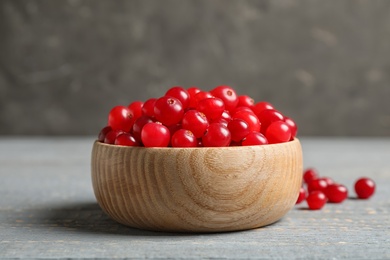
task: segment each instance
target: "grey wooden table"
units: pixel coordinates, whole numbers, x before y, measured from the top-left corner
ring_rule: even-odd
[[[259,229],[239,232],[212,234],[178,234],[151,232],[129,228],[116,223],[108,218],[97,205],[92,190],[90,178],[90,156],[93,138],[12,138],[2,137],[0,144],[0,258],[149,258],[204,258],[241,259],[245,258],[268,259],[272,258],[281,259],[303,258],[312,259],[390,259],[390,139],[301,138],[304,154],[304,167],[315,166],[323,176],[329,176],[346,185],[350,190],[351,198],[341,204],[327,204],[321,211],[308,211],[305,204],[296,206],[280,221],[272,225]],[[371,176],[377,183],[377,193],[369,200],[357,200],[352,189],[353,183],[359,176]]]

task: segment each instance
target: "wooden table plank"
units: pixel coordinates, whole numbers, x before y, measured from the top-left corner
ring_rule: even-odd
[[[93,138],[10,138],[2,137],[0,143],[0,257],[7,258],[143,258],[179,258],[274,259],[314,258],[327,259],[331,258],[344,259],[390,259],[390,139],[324,138],[302,138],[305,167],[315,166],[323,176],[328,176],[347,185],[353,198],[352,184],[359,176],[370,176],[378,183],[377,192],[370,200],[357,200],[352,198],[341,204],[328,204],[321,211],[308,211],[305,204],[296,206],[280,221],[267,227],[248,231],[214,234],[178,234],[151,232],[128,228],[118,224],[108,218],[97,205],[92,190],[90,178],[90,157]]]

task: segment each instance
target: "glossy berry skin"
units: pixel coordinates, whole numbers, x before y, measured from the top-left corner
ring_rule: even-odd
[[[291,138],[291,131],[287,124],[285,122],[281,121],[277,121],[270,124],[267,129],[265,135],[267,139],[270,144],[281,143],[289,141]]]
[[[182,121],[182,128],[185,129],[190,130],[196,138],[199,138],[203,136],[209,126],[209,123],[207,118],[203,113],[196,110],[188,110],[184,115]]]
[[[252,111],[259,117],[259,115],[262,111],[267,110],[273,110],[274,108],[272,104],[268,102],[263,101],[256,103],[252,108],[251,106]]]
[[[191,103],[191,108],[197,108],[199,101],[200,101],[204,99],[210,98],[214,98],[214,96],[209,92],[205,91],[201,91],[197,93],[196,93],[194,97],[192,99],[191,97],[190,105]]]
[[[284,116],[278,111],[273,109],[266,109],[268,110],[263,110],[263,111],[257,114],[255,113],[260,121],[262,125],[261,130],[262,133],[265,134],[268,127],[271,123],[278,121],[282,121],[284,120]]]
[[[144,115],[142,116],[136,120],[133,126],[132,131],[133,136],[140,142],[141,142],[141,134],[142,128],[143,128],[145,124],[149,123],[154,122],[150,117]]]
[[[333,183],[333,184],[327,186],[326,191],[325,193],[328,199],[328,202],[335,203],[340,203],[346,199],[348,195],[348,191],[346,187],[344,185],[338,184]]]
[[[264,135],[258,132],[251,132],[242,140],[241,145],[243,146],[260,145],[268,144],[268,141]]]
[[[299,193],[296,203],[297,204],[299,204],[306,199],[306,190],[302,187],[301,186]]]
[[[104,141],[104,143],[109,144],[114,144],[117,137],[118,136],[124,133],[125,133],[125,132],[121,130],[116,130],[114,129],[110,131],[106,134]]]
[[[98,141],[100,142],[104,142],[105,137],[107,133],[111,131],[113,129],[109,126],[105,126],[107,127],[102,128],[98,135]]]
[[[207,98],[199,101],[197,105],[197,110],[201,112],[206,115],[206,117],[210,120],[214,120],[220,117],[222,117],[221,116],[225,109],[225,107],[224,103],[221,99],[217,98]]]
[[[229,86],[223,85],[221,86],[219,86],[210,91],[211,94],[215,97],[219,98],[223,101],[226,110],[231,111],[236,107],[239,101],[238,97],[234,89]]]
[[[319,175],[316,169],[313,168],[309,168],[305,170],[303,174],[303,179],[305,183],[308,183],[313,180],[318,178],[319,176]]]
[[[292,119],[288,117],[284,117],[284,121],[289,127],[291,131],[291,139],[293,139],[297,134],[297,129],[298,131],[296,123]]]
[[[237,112],[233,115],[233,119],[237,119],[238,118],[244,120],[248,125],[250,131],[260,132],[261,124],[259,120],[256,115],[252,112],[242,110]]]
[[[327,184],[327,186],[334,184],[333,178],[332,180],[330,177],[322,177],[318,179],[320,179],[325,180]]]
[[[142,116],[142,108],[144,103],[141,101],[135,101],[131,103],[130,103],[128,107],[130,111],[133,116],[133,120],[135,121],[137,119],[141,116]]]
[[[229,122],[227,126],[229,130],[231,133],[231,137],[232,141],[236,142],[240,142],[243,139],[251,132],[249,128],[249,125],[244,120],[239,118],[235,118]]]
[[[156,100],[154,108],[154,115],[157,120],[163,124],[167,126],[173,125],[179,123],[182,119],[184,114],[184,110],[182,105],[180,101],[177,99],[173,97],[169,96],[164,96]]]
[[[176,86],[171,88],[166,92],[165,96],[169,96],[173,97],[177,99],[181,102],[183,109],[186,109],[190,104],[190,95],[187,90],[182,87],[178,86]]]
[[[306,199],[309,209],[314,210],[318,210],[322,208],[326,203],[327,202],[327,198],[325,194],[321,191],[315,190],[317,191],[314,191],[310,192]]]
[[[124,106],[114,106],[109,113],[108,121],[108,125],[111,126],[112,129],[117,130],[121,130],[127,132],[129,132],[134,122],[134,117],[128,107]]]
[[[187,89],[187,91],[190,97],[190,102],[188,108],[196,108],[197,102],[195,98],[195,95],[200,92],[202,91],[199,88],[195,87],[191,87]]]
[[[320,179],[315,179],[311,181],[307,184],[307,188],[309,193],[313,191],[321,191],[325,193],[328,185],[326,181],[323,179],[318,178]]]
[[[367,199],[371,197],[374,194],[376,186],[375,182],[371,179],[366,177],[365,177],[358,179],[355,183],[354,188],[358,198],[363,199]]]
[[[146,100],[143,105],[142,110],[142,114],[151,118],[154,118],[154,109],[155,103],[157,99],[155,98],[151,98],[147,100]]]
[[[171,143],[172,147],[197,147],[198,143],[197,139],[193,134],[191,131],[184,129],[179,129],[179,130],[175,132],[172,136]]]
[[[128,133],[124,133],[119,135],[118,135],[115,140],[114,144],[116,145],[129,146],[140,146],[140,144],[135,138],[132,134]]]
[[[222,124],[216,123],[212,123],[205,134],[202,138],[202,142],[204,147],[222,147],[229,146],[229,145],[231,141],[231,134],[227,127]]]
[[[238,107],[248,107],[250,108],[254,106],[255,104],[254,100],[250,97],[246,95],[241,95],[239,96],[238,97],[238,101],[239,99],[237,106]]]
[[[143,143],[145,147],[167,147],[170,141],[170,134],[169,129],[165,126],[159,123],[153,123],[147,123],[142,129],[141,135],[142,143]]]

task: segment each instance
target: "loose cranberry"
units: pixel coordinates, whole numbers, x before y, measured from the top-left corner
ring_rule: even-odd
[[[98,138],[99,143],[100,142],[104,142],[105,137],[107,133],[111,131],[113,129],[109,126],[104,127],[99,133]]]
[[[319,175],[316,169],[313,168],[309,168],[305,170],[303,175],[303,179],[305,183],[308,183],[315,179],[316,179],[320,176]]]
[[[144,103],[141,101],[135,101],[130,104],[129,105],[128,107],[130,111],[133,116],[133,120],[135,121],[137,119],[141,116],[142,116],[142,108]]]
[[[114,144],[116,145],[129,146],[140,146],[140,144],[135,138],[132,134],[128,133],[124,133],[119,135],[118,135],[115,140]]]
[[[363,199],[367,199],[371,197],[374,194],[376,186],[375,182],[371,179],[366,177],[362,177],[364,178],[361,178],[356,181],[354,186],[356,194],[357,194],[358,198]]]
[[[306,199],[306,189],[305,191],[304,187],[301,187],[299,191],[299,194],[297,199],[296,204],[299,204]]]
[[[328,186],[334,184],[333,178],[332,180],[330,177],[322,177],[318,179],[320,179],[325,180]]]
[[[316,190],[321,191],[325,193],[328,185],[326,181],[323,179],[314,179],[308,183],[307,188],[309,193]]]
[[[112,129],[126,131],[124,132],[129,132],[134,122],[134,117],[128,107],[124,106],[114,106],[109,113],[108,121],[108,125],[112,127]]]
[[[169,143],[170,139],[170,134],[169,129],[165,126],[159,123],[153,123],[155,122],[151,123],[147,123],[142,129],[141,135],[142,143],[143,143],[145,147],[167,147]]]
[[[203,136],[207,129],[209,125],[208,119],[207,118],[203,113],[196,110],[188,110],[184,115],[182,121],[182,126],[183,128],[191,131],[196,138],[199,138]]]
[[[309,209],[314,210],[318,210],[320,209],[326,204],[327,198],[323,192],[318,190],[317,190],[309,193],[308,197],[306,199]]]
[[[229,122],[227,126],[229,130],[231,133],[231,139],[236,142],[239,142],[247,136],[251,131],[247,122],[242,119],[238,118],[236,118]]]
[[[255,103],[253,99],[250,97],[246,95],[241,95],[239,96],[238,97],[238,102],[237,107],[249,107],[249,108],[253,107]]]
[[[180,101],[176,98],[169,96],[164,96],[156,100],[154,108],[154,115],[156,119],[162,123],[167,126],[173,125],[179,123],[182,119],[184,114],[184,110],[182,105]]]
[[[259,120],[256,115],[252,112],[244,111],[238,111],[240,112],[236,112],[233,116],[233,120],[234,119],[238,118],[244,120],[248,125],[250,131],[259,132],[260,132],[261,124]]]
[[[219,98],[223,101],[226,110],[231,111],[237,106],[238,102],[239,102],[238,97],[234,89],[229,86],[223,85],[221,86],[219,86],[210,91],[211,94],[215,97]]]
[[[181,102],[183,109],[186,109],[190,104],[190,95],[187,90],[182,87],[178,86],[176,86],[171,88],[166,92],[165,96],[169,96],[173,97],[177,99]]]
[[[227,127],[221,124],[216,123],[212,123],[205,134],[202,138],[202,140],[203,146],[208,147],[222,147],[229,146],[231,139],[231,134]]]
[[[151,98],[146,101],[145,101],[143,105],[142,110],[143,115],[145,115],[151,118],[154,118],[154,109],[155,103],[157,99],[155,98]]]
[[[295,122],[290,118],[285,116],[284,121],[289,127],[291,131],[291,139],[293,139],[297,134],[297,126]]]
[[[265,135],[267,139],[270,144],[281,143],[289,141],[291,138],[291,131],[287,124],[285,122],[281,121],[277,121],[270,124],[267,129]]]
[[[106,134],[104,141],[104,143],[109,144],[114,144],[117,137],[118,136],[124,133],[125,133],[125,132],[121,130],[114,129],[110,131]]]
[[[340,203],[346,199],[348,195],[348,191],[346,187],[344,185],[338,184],[332,183],[334,184],[328,185],[328,186],[325,193],[327,197],[329,202],[336,203]]]
[[[264,135],[258,132],[251,132],[241,141],[242,146],[260,145],[268,144],[268,141]]]
[[[184,129],[180,129],[174,133],[171,140],[172,147],[197,147],[198,143],[197,139],[196,138],[191,131]]]
[[[210,120],[214,120],[220,117],[222,117],[221,116],[225,109],[225,107],[224,103],[221,99],[217,98],[207,98],[199,101],[197,106],[197,110],[205,114],[208,119]]]
[[[278,121],[282,121],[284,120],[284,116],[278,111],[273,109],[267,109],[265,110],[264,110],[258,114],[256,114],[262,125],[261,130],[262,133],[265,134],[268,127],[270,125],[274,122]]]

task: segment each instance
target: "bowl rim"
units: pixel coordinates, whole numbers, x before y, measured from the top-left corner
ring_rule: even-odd
[[[100,140],[95,139],[94,144],[113,148],[126,149],[139,149],[158,150],[192,150],[211,149],[209,150],[217,149],[217,150],[222,148],[225,149],[236,149],[251,148],[255,148],[264,147],[262,148],[291,145],[296,143],[300,143],[299,138],[295,137],[291,140],[286,142],[271,144],[254,145],[248,146],[235,146],[213,147],[155,147],[133,146],[129,146],[110,144],[105,143],[98,141]]]

